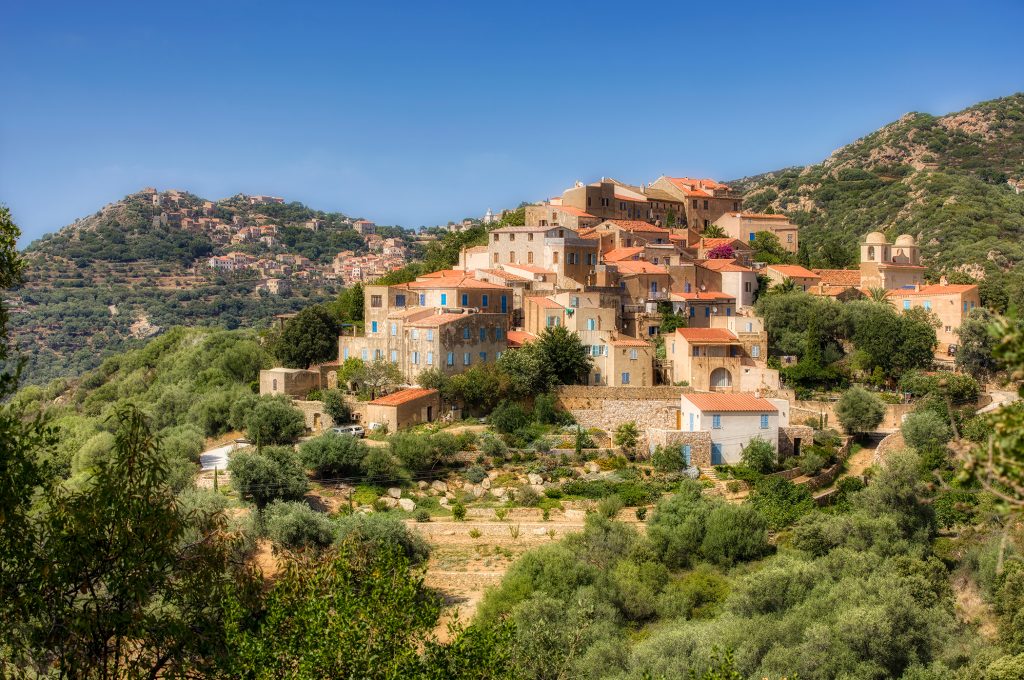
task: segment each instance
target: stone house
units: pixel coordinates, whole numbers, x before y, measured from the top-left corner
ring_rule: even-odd
[[[438,390],[430,389],[412,388],[398,391],[371,401],[366,404],[366,423],[371,427],[375,424],[385,425],[388,432],[393,432],[422,423],[432,422],[440,416],[441,402]]]
[[[925,267],[920,264],[919,250],[912,236],[906,234],[899,236],[894,244],[889,244],[885,235],[880,232],[872,232],[866,236],[860,247],[860,288],[882,288],[890,290],[923,285]]]
[[[939,319],[939,326],[936,330],[939,353],[948,353],[949,345],[959,343],[957,332],[964,319],[981,304],[978,286],[971,284],[967,285],[935,284],[915,287],[911,289],[890,290],[887,295],[887,300],[899,310],[904,311],[916,308],[922,308],[934,314]]]
[[[748,213],[744,212],[729,212],[715,220],[713,224],[721,227],[728,236],[742,241],[753,242],[757,233],[765,231],[775,234],[786,251],[795,254],[798,250],[799,245],[798,226],[790,222],[786,215]]]
[[[705,281],[711,281],[710,289],[717,290],[730,295],[736,300],[737,310],[753,307],[758,287],[757,274],[751,268],[740,265],[736,260],[713,259],[704,261],[697,264],[698,268],[713,272],[716,276],[701,277]]]
[[[298,399],[304,399],[310,391],[321,388],[321,372],[316,370],[277,367],[260,371],[259,375],[260,395],[284,395]]]
[[[789,426],[789,403],[784,399],[765,399],[753,394],[713,394],[684,394],[681,398],[679,431],[688,432],[708,432],[711,438],[710,465],[736,464],[742,461],[740,455],[743,448],[755,438],[759,437],[766,440],[778,451],[780,427]]]
[[[733,392],[747,392],[762,389],[777,390],[780,386],[778,371],[767,368],[767,335],[760,320],[755,317],[715,317],[713,328],[679,328],[673,335],[666,337],[666,357],[671,363],[671,376],[674,383],[685,381],[697,391]]]
[[[798,290],[807,291],[813,289],[820,281],[820,277],[812,271],[799,265],[774,264],[766,266],[763,271],[766,276],[772,281],[773,285],[777,285],[782,283],[787,279],[791,281]]]
[[[598,263],[599,239],[582,237],[577,231],[567,227],[541,226],[503,227],[490,231],[488,238],[489,267],[493,269],[518,266],[537,267],[544,271],[550,271],[556,274],[558,287],[577,288],[587,284],[592,270]]]
[[[560,199],[555,199],[550,202],[526,206],[525,211],[525,226],[561,226],[576,230],[593,226],[600,222],[600,218],[574,206],[568,205],[562,205]]]
[[[677,217],[677,223],[681,226],[686,227],[699,234],[725,214],[739,211],[742,197],[729,186],[711,179],[685,178],[675,178],[662,176],[649,185],[649,189],[661,191],[666,196],[682,204],[683,214]]]

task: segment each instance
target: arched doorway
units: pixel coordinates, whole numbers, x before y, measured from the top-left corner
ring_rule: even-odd
[[[720,367],[713,370],[710,376],[710,387],[713,389],[721,389],[730,388],[732,385],[732,380],[731,373],[725,368]]]

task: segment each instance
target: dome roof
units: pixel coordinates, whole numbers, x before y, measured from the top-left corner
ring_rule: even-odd
[[[912,235],[907,234],[903,234],[898,237],[895,242],[895,245],[900,246],[915,246],[916,244],[914,239]]]
[[[886,244],[887,240],[884,234],[880,232],[876,231],[867,235],[865,239],[865,244]]]

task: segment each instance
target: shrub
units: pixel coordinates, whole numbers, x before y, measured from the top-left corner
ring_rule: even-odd
[[[872,431],[882,422],[885,412],[885,405],[876,395],[860,387],[853,387],[842,394],[834,409],[838,419],[848,433],[856,433]]]
[[[512,433],[528,425],[531,421],[531,417],[518,403],[505,400],[501,402],[494,410],[491,414],[489,422],[500,432],[505,433]]]
[[[738,505],[724,504],[716,507],[708,515],[703,539],[701,543],[700,552],[705,559],[716,564],[728,566],[740,561],[755,559],[765,555],[770,549],[767,538],[766,523],[758,511],[749,505]]]
[[[330,432],[309,440],[300,445],[299,454],[306,467],[313,469],[319,478],[334,478],[359,474],[363,468],[363,461],[367,454],[367,447],[359,438]]]
[[[622,498],[617,495],[612,495],[601,499],[598,504],[597,511],[601,516],[611,519],[615,517],[622,508],[624,504]]]
[[[634,456],[636,452],[636,448],[639,441],[639,430],[634,420],[620,424],[615,432],[613,440],[614,444],[621,447],[626,454],[630,456]]]
[[[516,491],[515,496],[516,501],[521,505],[525,507],[534,507],[538,505],[541,499],[540,494],[531,486],[527,485],[520,488]]]
[[[464,521],[466,514],[466,507],[460,502],[456,502],[451,506],[451,510],[453,518],[457,521]]]
[[[268,446],[259,451],[240,451],[231,458],[228,468],[231,474],[231,482],[241,495],[250,498],[260,509],[275,499],[287,500],[297,500],[305,494],[309,487],[309,482],[302,464],[292,448],[281,446]]]
[[[665,619],[691,619],[712,618],[718,611],[728,592],[728,580],[708,565],[701,565],[681,578],[669,583],[658,598],[657,609],[659,616]]]
[[[431,515],[429,511],[424,508],[420,508],[415,511],[413,516],[416,521],[422,523],[429,522],[431,519]]]
[[[678,472],[685,468],[685,462],[681,451],[674,447],[658,445],[655,449],[651,457],[651,464],[658,470],[662,472]]]
[[[825,454],[816,448],[808,447],[803,453],[801,457],[799,467],[801,474],[808,476],[816,476],[827,463],[827,458]]]
[[[744,464],[749,468],[763,474],[770,473],[774,468],[777,454],[775,449],[768,441],[763,438],[758,436],[751,440],[741,451],[741,458]]]
[[[377,550],[390,550],[397,547],[412,564],[420,564],[429,557],[430,547],[419,533],[408,528],[402,520],[386,514],[367,514],[357,513],[340,519],[338,523],[338,542],[355,541]]]
[[[496,459],[502,459],[507,453],[508,449],[503,440],[487,432],[480,440],[480,450],[487,456]]]
[[[949,425],[943,418],[931,411],[909,413],[901,426],[901,431],[905,442],[918,451],[924,451],[943,447],[950,440],[952,433]]]
[[[276,397],[261,397],[245,418],[245,422],[248,438],[258,446],[264,445],[289,444],[294,442],[305,432],[305,422],[302,413],[290,405],[287,400]]]
[[[342,391],[337,389],[323,391],[322,398],[326,414],[330,416],[336,425],[350,422],[352,413],[351,408],[344,398]]]
[[[807,487],[795,485],[782,477],[765,477],[755,484],[749,499],[750,504],[759,512],[766,522],[768,527],[774,530],[779,530],[791,524],[814,509],[813,497]]]
[[[400,463],[387,449],[380,447],[369,447],[363,459],[362,468],[366,476],[367,481],[378,483],[401,483],[409,480],[409,472],[404,469]]]
[[[556,398],[554,394],[542,394],[535,397],[534,408],[534,418],[538,423],[545,424],[555,424],[558,420],[558,414],[556,408]]]
[[[649,510],[645,507],[638,507],[635,511],[635,515],[638,521],[644,522],[646,518]]]
[[[468,468],[465,474],[466,479],[473,484],[478,484],[488,477],[484,468],[479,465],[473,465]]]
[[[314,549],[322,549],[332,544],[335,539],[335,525],[325,514],[317,512],[302,502],[285,502],[277,500],[268,505],[263,512],[263,521],[268,538],[277,546],[291,550]]]
[[[959,525],[967,525],[973,522],[978,502],[977,494],[964,491],[957,491],[952,490],[939,493],[933,501],[933,507],[935,511],[936,521],[940,526],[947,528]]]

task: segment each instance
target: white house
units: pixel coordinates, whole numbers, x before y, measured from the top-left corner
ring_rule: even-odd
[[[681,395],[681,430],[691,432],[706,431],[711,435],[711,465],[740,463],[742,450],[753,438],[762,437],[778,450],[779,428],[789,425],[789,405],[787,400],[762,398],[753,394],[743,393],[693,393]]]

